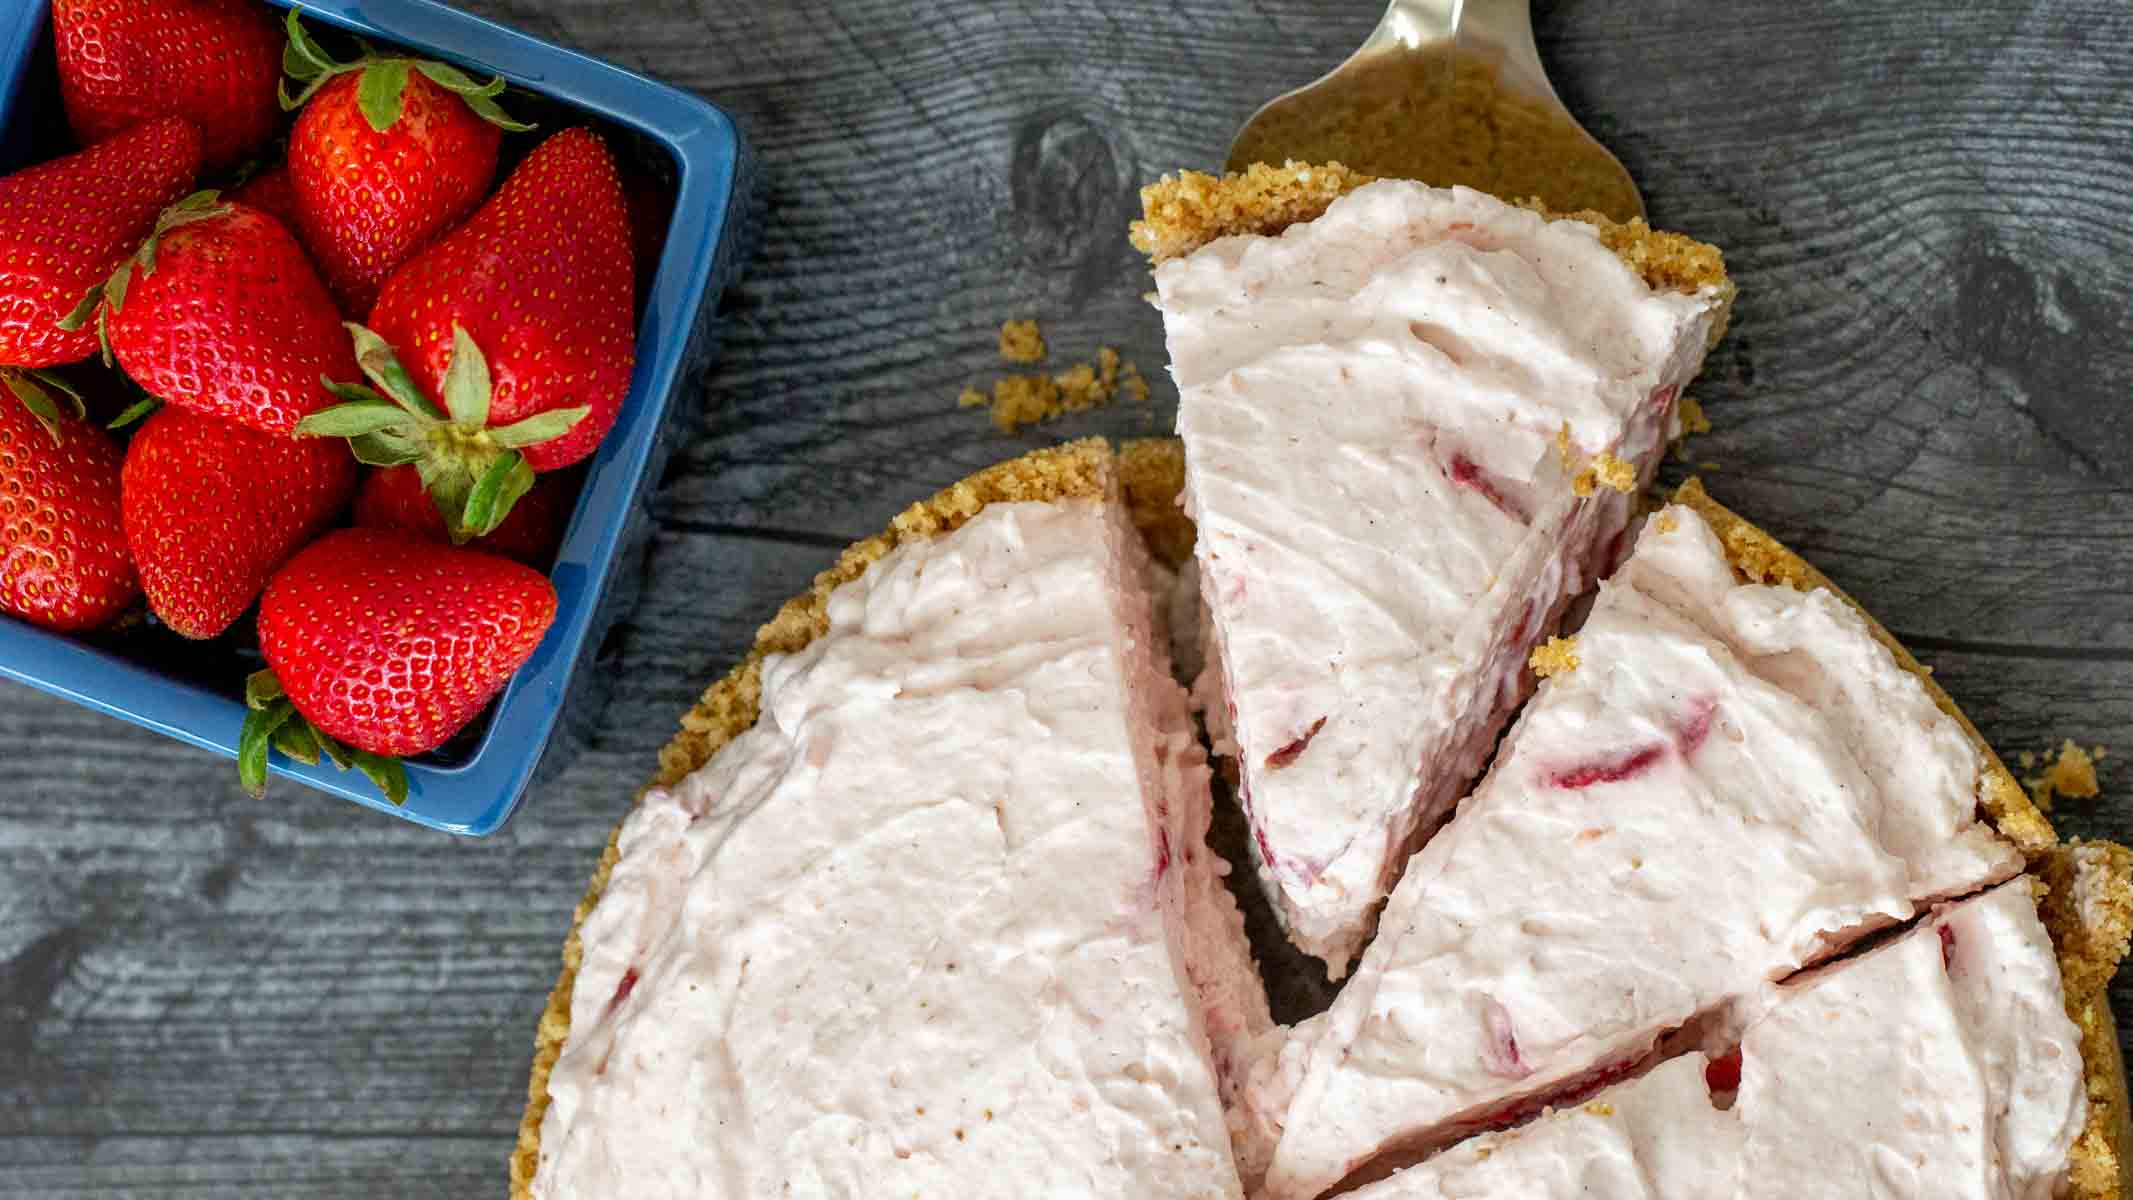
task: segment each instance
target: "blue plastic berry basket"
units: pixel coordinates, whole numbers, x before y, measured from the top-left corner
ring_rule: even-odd
[[[273,773],[436,829],[479,836],[501,827],[564,739],[556,735],[568,707],[574,724],[591,694],[589,664],[630,596],[615,586],[641,556],[649,529],[649,498],[677,435],[687,428],[716,337],[712,319],[719,295],[737,272],[750,158],[731,117],[695,96],[429,0],[303,0],[306,19],[504,78],[670,160],[676,184],[674,213],[639,325],[636,372],[617,424],[591,461],[551,577],[560,599],[553,628],[466,745],[409,762],[410,797],[395,808],[359,774],[272,758]],[[71,639],[0,615],[0,675],[233,758],[244,713],[240,693],[247,663],[233,650],[226,664],[162,631],[116,639]],[[0,171],[12,170],[69,149],[50,59],[46,0],[0,4]]]

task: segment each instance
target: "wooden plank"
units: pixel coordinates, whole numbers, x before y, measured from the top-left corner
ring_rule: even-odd
[[[696,89],[739,114],[763,160],[765,226],[754,266],[727,304],[723,355],[705,386],[704,417],[663,484],[642,602],[614,635],[597,681],[607,705],[573,741],[574,756],[498,838],[455,842],[286,786],[259,803],[236,792],[228,764],[9,685],[0,696],[0,1197],[481,1195],[500,1191],[533,1029],[568,918],[597,849],[680,712],[833,552],[927,490],[1030,445],[1096,431],[1129,436],[1165,428],[1173,402],[1144,273],[1121,237],[1138,185],[1167,168],[1211,165],[1253,106],[1335,63],[1368,29],[1375,6],[1299,0],[1071,0],[1045,5],[575,0],[477,0],[473,10]],[[1917,645],[1992,738],[2012,751],[2071,737],[2133,753],[2133,605],[2126,597],[2133,418],[2119,393],[2133,354],[2133,233],[2116,204],[2131,189],[2133,10],[2114,0],[1980,3],[1925,22],[1902,0],[1823,0],[1763,8],[1664,0],[1629,6],[1539,2],[1536,19],[1557,85],[1644,184],[1656,218],[1722,244],[1744,289],[1735,328],[1696,389],[1720,428],[1693,445],[1714,493],[1796,544]],[[1005,316],[1039,316],[1055,351],[1073,360],[1112,344],[1147,371],[1157,398],[1004,439],[952,397],[999,374],[991,334]],[[2070,831],[2133,837],[2122,801],[2067,806]],[[1290,1013],[1319,1001],[1293,974],[1281,989]],[[2116,757],[2105,786],[2133,788]]]

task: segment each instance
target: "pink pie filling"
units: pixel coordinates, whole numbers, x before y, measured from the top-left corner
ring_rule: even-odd
[[[1197,690],[1222,702],[1256,842],[1262,881],[1291,939],[1341,977],[1370,933],[1380,905],[1406,863],[1472,781],[1531,682],[1525,658],[1574,598],[1618,557],[1629,506],[1621,493],[1576,482],[1603,453],[1647,478],[1673,428],[1675,397],[1698,368],[1720,297],[1655,293],[1578,222],[1553,222],[1470,191],[1382,181],[1343,197],[1323,217],[1271,238],[1228,238],[1159,268],[1155,277],[1181,400],[1179,417],[1215,682]]]
[[[1862,936],[2019,871],[2020,855],[1977,819],[1983,764],[1965,734],[1837,596],[1740,582],[1716,537],[1692,509],[1666,508],[1645,526],[1631,557],[1604,586],[1576,640],[1577,665],[1546,680],[1499,748],[1488,776],[1409,866],[1357,971],[1328,1012],[1298,1027],[1253,1092],[1255,1112],[1281,1131],[1264,1193],[1271,1200],[1313,1198],[1381,1155],[1435,1149],[1493,1123],[1578,1094],[1593,1080],[1751,1016],[1767,984],[1847,949]]]

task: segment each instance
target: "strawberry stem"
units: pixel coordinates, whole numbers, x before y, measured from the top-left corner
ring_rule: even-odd
[[[331,78],[350,72],[363,72],[358,83],[358,105],[369,125],[381,135],[394,127],[404,110],[404,94],[410,71],[418,71],[435,84],[459,96],[475,115],[508,132],[527,132],[536,127],[509,117],[495,101],[507,88],[500,74],[481,84],[454,65],[400,55],[381,55],[364,42],[360,56],[352,62],[340,62],[324,49],[303,26],[294,7],[285,22],[289,40],[283,54],[283,73],[303,86],[292,95],[286,78],[278,84],[279,101],[284,111],[293,111],[305,105]]]
[[[520,450],[564,435],[591,414],[588,406],[542,412],[501,428],[489,427],[494,382],[482,350],[463,326],[453,325],[453,351],[441,383],[446,413],[440,413],[379,333],[350,322],[358,364],[376,388],[327,380],[326,387],[345,402],[308,415],[295,427],[298,436],[347,438],[357,460],[376,467],[414,464],[456,545],[492,533],[533,485],[535,474]]]
[[[404,764],[395,758],[346,747],[318,728],[294,707],[272,670],[264,670],[247,677],[245,692],[247,714],[240,733],[238,752],[239,780],[245,791],[256,799],[265,796],[270,750],[278,750],[294,761],[316,766],[322,755],[341,770],[356,769],[368,777],[392,805],[404,805],[409,792]]]

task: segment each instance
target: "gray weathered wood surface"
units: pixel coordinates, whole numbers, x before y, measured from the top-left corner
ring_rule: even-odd
[[[762,155],[768,218],[754,265],[734,294],[700,429],[663,482],[643,602],[612,639],[613,698],[571,767],[492,840],[455,842],[286,785],[258,803],[237,793],[229,764],[21,689],[0,685],[0,1197],[500,1196],[536,1018],[585,872],[679,711],[745,647],[754,626],[848,540],[873,530],[907,500],[1039,440],[1160,430],[1170,416],[1157,321],[1123,231],[1138,183],[1176,165],[1211,166],[1254,105],[1337,61],[1373,22],[1370,0],[1066,0],[1045,4],[686,0],[474,0],[470,8],[699,91],[741,115]],[[1745,5],[1686,0],[1540,2],[1542,50],[1571,105],[1632,167],[1659,222],[1724,245],[1743,292],[1735,326],[1696,390],[1720,428],[1695,444],[1714,492],[1811,556],[1916,645],[1991,738],[2012,752],[2066,736],[2133,754],[2133,419],[2122,393],[2132,369],[2133,10],[2119,0],[2027,0],[1959,6],[1854,0]],[[959,387],[994,377],[993,329],[1016,314],[1042,317],[1054,350],[1077,357],[1114,343],[1156,378],[1158,403],[1075,419],[1011,440],[952,402]],[[2062,814],[2075,833],[2129,836],[2128,775],[2112,758],[2104,798]]]

